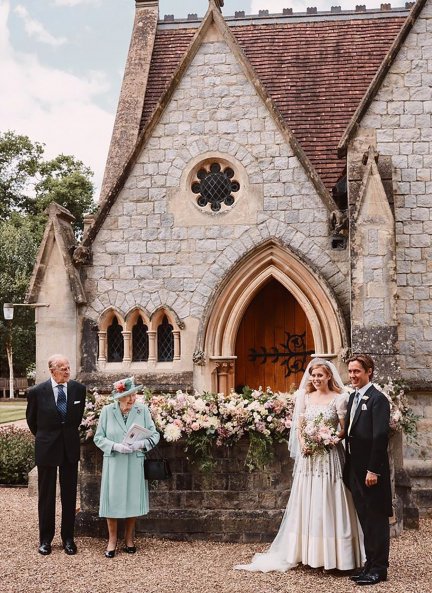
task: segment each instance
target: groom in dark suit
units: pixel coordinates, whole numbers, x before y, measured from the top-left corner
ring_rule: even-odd
[[[58,467],[62,508],[61,535],[65,554],[71,555],[76,554],[77,550],[74,540],[74,530],[76,506],[78,466],[80,450],[79,426],[83,416],[86,394],[85,386],[70,379],[70,365],[68,359],[61,355],[52,355],[47,363],[51,375],[50,379],[31,388],[27,394],[28,403],[26,413],[27,423],[35,438],[35,459],[38,470],[38,505],[40,545],[38,550],[41,555],[51,554],[51,544],[55,531],[55,516],[57,469]]]
[[[348,365],[350,379],[355,391],[351,394],[348,404],[345,424],[347,428],[346,437],[346,462],[344,470],[344,482],[351,491],[356,509],[363,532],[366,557],[366,562],[359,574],[350,578],[360,585],[371,585],[387,579],[387,573],[389,553],[389,518],[392,514],[392,499],[390,479],[389,461],[387,452],[390,414],[390,405],[385,395],[373,386],[371,382],[374,370],[374,363],[371,357],[365,354],[360,354],[349,358]]]

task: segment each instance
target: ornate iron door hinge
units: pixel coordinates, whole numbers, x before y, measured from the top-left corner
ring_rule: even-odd
[[[262,346],[257,350],[254,348],[250,348],[248,357],[249,361],[254,362],[261,360],[261,365],[270,360],[271,363],[275,364],[281,361],[280,364],[285,367],[285,378],[294,373],[300,372],[304,372],[306,368],[307,357],[313,354],[315,350],[306,350],[305,336],[306,332],[302,334],[291,334],[285,331],[286,339],[285,343],[281,344],[282,350],[275,346],[269,348]]]

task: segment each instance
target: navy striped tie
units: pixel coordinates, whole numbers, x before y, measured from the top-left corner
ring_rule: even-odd
[[[66,417],[67,407],[66,395],[64,390],[64,386],[62,384],[58,384],[57,389],[58,387],[57,408],[59,413],[61,417],[62,422],[64,422]]]

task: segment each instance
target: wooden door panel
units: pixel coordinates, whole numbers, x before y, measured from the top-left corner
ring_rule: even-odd
[[[245,384],[255,388],[268,386],[277,391],[288,391],[292,385],[298,386],[307,363],[310,359],[310,355],[300,355],[299,352],[313,353],[314,349],[313,337],[308,320],[303,310],[292,295],[277,280],[271,280],[262,289],[250,304],[244,315],[238,331],[236,343],[236,370],[235,385],[238,390]],[[302,336],[295,347],[293,341],[295,336]]]

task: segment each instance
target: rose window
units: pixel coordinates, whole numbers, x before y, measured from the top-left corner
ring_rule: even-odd
[[[193,182],[191,188],[193,193],[198,195],[197,200],[198,207],[205,208],[208,204],[213,212],[218,212],[222,205],[228,206],[232,206],[235,200],[232,194],[239,191],[240,185],[237,181],[233,180],[234,172],[232,168],[228,167],[222,170],[220,163],[213,163],[207,168],[203,167],[199,169],[196,176],[198,180]]]

